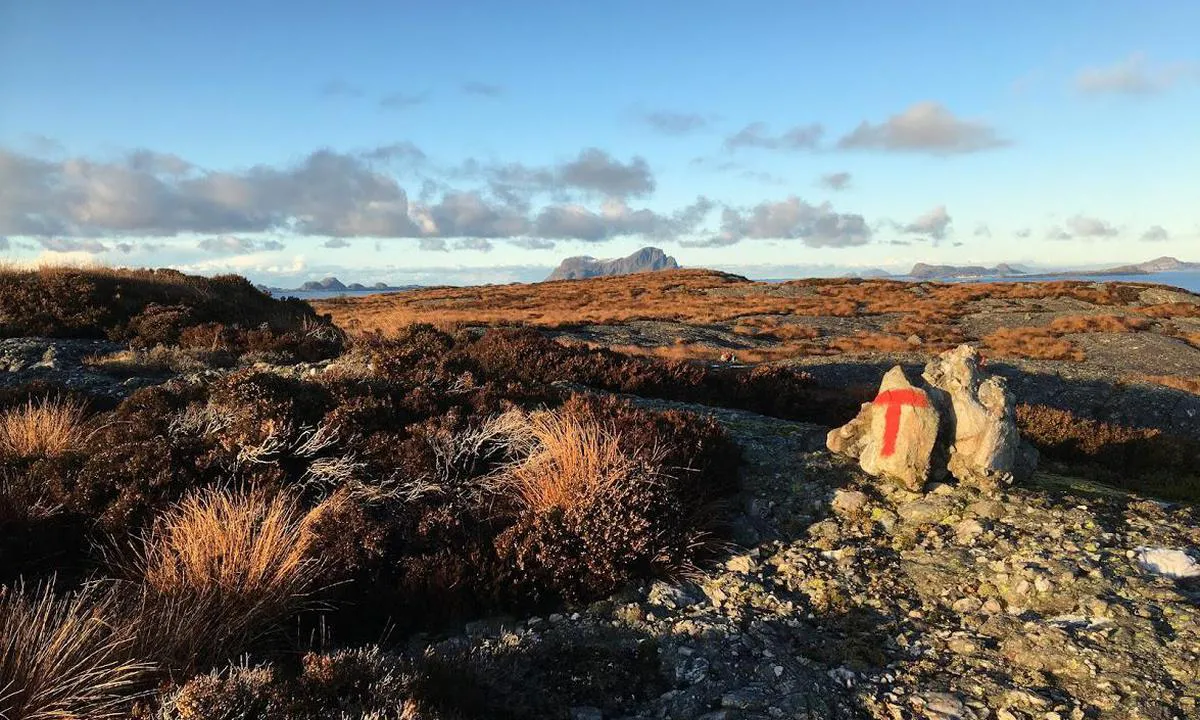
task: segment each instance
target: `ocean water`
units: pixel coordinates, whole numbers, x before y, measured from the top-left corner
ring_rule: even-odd
[[[317,300],[338,297],[360,297],[378,294],[387,294],[406,291],[402,289],[398,290],[345,290],[341,291],[335,290],[289,290],[271,291],[272,296],[277,298],[294,297],[303,300]]]
[[[1166,285],[1184,289],[1194,293],[1200,293],[1200,271],[1182,271],[1180,272],[1166,272],[1147,274],[1113,275],[1097,275],[1093,276],[1085,275],[1041,276],[1030,279],[1036,281],[1071,280],[1080,280],[1102,282],[1118,281],[1123,282],[1148,283]],[[1018,277],[1009,277],[1005,278],[982,278],[978,281],[990,282],[995,281],[1021,281],[1027,279]]]

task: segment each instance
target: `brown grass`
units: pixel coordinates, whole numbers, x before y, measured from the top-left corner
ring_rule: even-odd
[[[1027,327],[1001,328],[983,338],[984,345],[993,354],[1004,357],[1017,357],[1050,360],[1063,360],[1082,361],[1085,355],[1080,349],[1068,340],[1061,338],[1047,328]]]
[[[1041,451],[1043,461],[1070,474],[1085,477],[1156,496],[1193,502],[1200,500],[1200,441],[1192,437],[1169,435],[1157,429],[1129,427],[1079,417],[1068,411],[1041,405],[1017,404],[1016,415],[1021,432]]]
[[[624,483],[646,463],[625,451],[615,430],[568,414],[541,411],[528,414],[512,413],[502,418],[511,442],[515,444],[522,459],[505,470],[504,478],[511,486],[524,509],[535,512],[587,507],[599,497]],[[645,451],[651,456],[657,455],[657,449],[649,448]]]
[[[281,621],[295,614],[305,605],[320,579],[321,565],[308,556],[313,539],[308,526],[325,506],[305,514],[290,495],[217,489],[191,493],[163,516],[143,539],[130,571],[144,586],[146,598],[139,609],[140,643],[151,657],[162,657],[170,666],[181,667],[231,657]]]
[[[124,707],[138,695],[138,687],[149,667],[127,659],[131,638],[114,619],[115,604],[112,596],[94,588],[57,597],[48,585],[29,592],[22,586],[0,589],[0,707],[0,717],[16,720],[64,720],[70,718],[99,718],[124,717]]]
[[[1046,329],[1055,334],[1098,333],[1121,333],[1141,331],[1149,328],[1151,323],[1143,318],[1112,315],[1075,315],[1055,318]]]
[[[830,339],[828,346],[846,354],[881,353],[895,353],[915,350],[904,338],[889,334],[859,331],[853,335]]]
[[[61,398],[44,398],[38,401],[30,399],[27,403],[5,411],[0,417],[0,452],[20,457],[47,457],[60,455],[75,448],[85,439],[84,424],[84,406],[79,402]]]
[[[641,319],[703,324],[738,322],[744,324],[743,318],[766,315],[851,317],[887,313],[916,314],[927,323],[942,325],[967,311],[967,303],[984,298],[1017,300],[1067,297],[1102,305],[1123,305],[1136,301],[1140,289],[1136,286],[1074,282],[1021,283],[911,283],[881,280],[811,279],[775,284],[750,281],[738,276],[706,270],[680,270],[610,278],[461,288],[435,288],[357,298],[336,298],[313,302],[319,313],[331,313],[336,323],[350,331],[380,330],[388,333],[417,322],[469,325],[517,324],[558,327],[588,323],[617,324]]]
[[[1164,375],[1154,375],[1150,376],[1141,376],[1135,379],[1145,382],[1156,384],[1191,393],[1200,395],[1200,377],[1184,377]]]
[[[148,349],[135,348],[102,355],[96,355],[83,358],[84,364],[106,373],[116,375],[136,375],[169,372],[187,373],[207,369],[208,365],[194,354],[175,346],[157,345]]]
[[[1181,318],[1193,318],[1200,317],[1200,304],[1180,303],[1165,303],[1131,308],[1132,311],[1154,318],[1164,319]]]

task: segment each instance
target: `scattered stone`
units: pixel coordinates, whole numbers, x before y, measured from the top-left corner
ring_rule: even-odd
[[[571,720],[603,720],[604,716],[602,711],[597,708],[589,706],[572,707],[569,712]]]
[[[843,515],[857,515],[867,503],[868,499],[866,495],[860,491],[839,489],[835,491],[831,506],[834,512]]]
[[[908,523],[916,525],[926,525],[936,523],[944,517],[944,510],[940,505],[926,500],[916,500],[900,505],[897,509],[898,516]]]
[[[1190,554],[1182,550],[1157,547],[1140,547],[1135,550],[1135,557],[1138,564],[1143,570],[1160,576],[1177,579],[1200,577],[1200,563]]]
[[[896,366],[886,373],[881,383],[879,393],[874,401],[863,404],[858,415],[845,426],[830,431],[826,444],[830,451],[858,459],[863,471],[877,477],[884,476],[894,480],[907,490],[920,491],[929,479],[932,455],[938,432],[939,414],[924,391],[911,385],[901,367]]]

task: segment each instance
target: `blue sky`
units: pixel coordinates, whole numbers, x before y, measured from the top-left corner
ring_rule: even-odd
[[[12,261],[66,259],[244,273],[259,281],[286,283],[330,274],[363,281],[472,282],[538,279],[565,255],[616,256],[653,243],[691,266],[714,266],[766,277],[929,262],[1076,265],[1131,261],[1167,254],[1200,261],[1200,55],[1195,42],[1200,4],[1190,2],[920,3],[660,2],[206,2],[0,0],[0,246]]]

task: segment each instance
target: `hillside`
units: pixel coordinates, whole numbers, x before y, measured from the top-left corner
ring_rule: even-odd
[[[271,300],[238,277],[209,280],[169,273],[53,271],[7,278],[11,309],[50,287],[91,288],[43,306],[37,323],[58,335],[0,338],[0,621],[21,653],[0,654],[0,710],[21,718],[54,694],[78,717],[312,719],[339,717],[486,718],[966,718],[1189,717],[1196,708],[1200,591],[1186,553],[1200,546],[1200,386],[1185,381],[1200,376],[1200,297],[1141,283],[952,284],[849,280],[760,283],[717,272],[678,270],[565,283],[441,289],[307,304]],[[1015,398],[1012,431],[1041,451],[1040,470],[1017,484],[989,490],[943,477],[906,489],[826,450],[826,433],[855,416],[893,362],[912,370],[936,351],[967,340],[987,348],[986,371],[1006,378]],[[248,339],[325,340],[323,355],[265,349]],[[72,652],[48,673],[27,659]],[[344,340],[318,312],[327,308],[351,334]]]
[[[565,259],[548,277],[546,281],[583,279],[597,277],[607,277],[665,270],[678,269],[679,265],[673,257],[668,256],[659,248],[645,247],[624,258],[609,260],[600,260],[587,256],[578,256]]]

